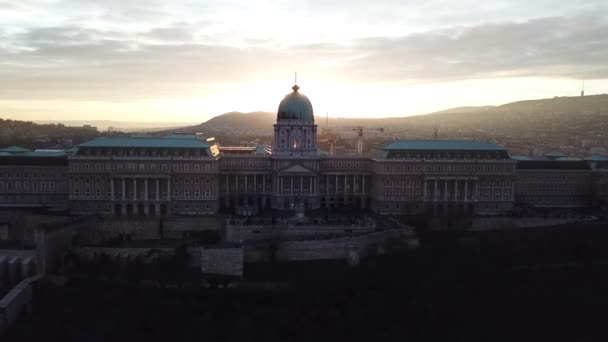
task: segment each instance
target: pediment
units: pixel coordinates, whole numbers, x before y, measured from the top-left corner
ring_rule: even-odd
[[[280,171],[280,173],[313,173],[313,171],[307,168],[302,166],[303,165],[295,164],[297,165],[292,165]]]

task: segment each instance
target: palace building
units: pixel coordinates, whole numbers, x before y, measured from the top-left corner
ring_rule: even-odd
[[[0,150],[0,206],[32,206],[65,207],[75,214],[120,217],[154,217],[176,215],[211,215],[221,212],[245,215],[256,215],[266,210],[310,211],[332,209],[370,210],[378,214],[405,215],[423,214],[432,215],[499,215],[511,212],[515,206],[572,208],[607,205],[608,165],[605,158],[597,156],[589,160],[524,160],[512,158],[505,148],[491,142],[450,140],[408,140],[394,141],[377,147],[367,156],[333,156],[317,148],[317,127],[311,102],[295,85],[280,103],[274,128],[274,144],[254,147],[222,147],[198,134],[177,133],[159,137],[98,138],[80,145],[70,153],[58,151],[30,151],[15,147]]]

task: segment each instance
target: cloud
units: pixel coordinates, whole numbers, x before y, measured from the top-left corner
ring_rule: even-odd
[[[600,17],[587,16],[572,18],[545,18],[521,22],[491,23],[465,27],[457,27],[409,35],[396,39],[379,38],[362,40],[357,46],[358,51],[367,53],[368,57],[356,60],[345,68],[360,70],[359,79],[380,81],[387,80],[398,80],[406,78],[420,80],[439,80],[517,76],[579,77],[600,78],[608,76],[608,64],[604,58],[608,53],[608,22]]]
[[[135,32],[104,30],[71,25],[32,28],[24,32],[2,36],[10,48],[0,48],[0,99],[38,99],[105,100],[111,101],[154,98],[187,97],[214,83],[240,82],[276,76],[277,72],[297,69],[358,82],[430,82],[464,80],[475,78],[526,77],[557,77],[597,79],[608,78],[608,64],[605,59],[608,54],[608,21],[599,15],[543,18],[517,22],[510,21],[451,27],[410,34],[395,38],[382,37],[359,39],[343,44],[326,43],[310,44],[294,44],[285,48],[269,47],[267,43],[256,46],[256,40],[249,40],[250,45],[243,47],[220,45],[197,40],[196,29],[184,23],[175,23]]]

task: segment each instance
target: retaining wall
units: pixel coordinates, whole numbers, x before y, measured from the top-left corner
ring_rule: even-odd
[[[21,318],[32,313],[33,309],[34,289],[42,278],[41,274],[23,279],[7,294],[0,300],[0,336],[4,334],[8,329],[11,326]]]

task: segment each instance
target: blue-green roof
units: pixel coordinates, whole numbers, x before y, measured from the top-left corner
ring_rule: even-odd
[[[138,137],[122,137],[120,138],[97,138],[79,145],[78,147],[126,147],[149,148],[208,148],[209,146],[206,142],[196,139],[174,138],[160,138]]]
[[[63,150],[38,150],[32,151],[21,147],[15,146],[10,147],[6,148],[0,150],[0,156],[7,157],[60,157],[68,154]]]
[[[585,158],[584,159],[588,161],[608,161],[608,155],[592,155]]]
[[[314,115],[312,105],[309,99],[305,96],[298,92],[299,87],[294,84],[293,92],[285,96],[285,98],[280,102],[277,115],[277,120],[303,120],[312,123],[314,122]]]
[[[0,150],[0,152],[9,152],[13,153],[28,152],[31,150],[17,146],[11,146]]]
[[[512,155],[511,158],[515,160],[532,160],[534,159],[529,156],[525,155]]]
[[[476,150],[493,151],[503,151],[507,149],[495,143],[477,141],[455,140],[404,140],[400,141],[396,141],[391,143],[384,148],[386,150],[471,150],[478,151]]]
[[[196,135],[192,133],[172,133],[162,137],[164,139],[196,139]]]
[[[551,157],[567,157],[567,155],[561,152],[557,151],[551,151],[553,152],[545,153],[544,156]]]

